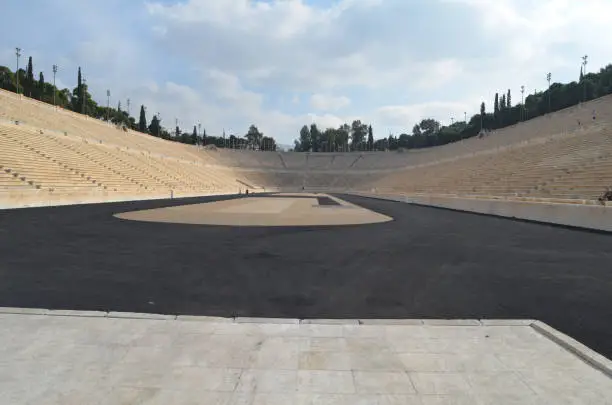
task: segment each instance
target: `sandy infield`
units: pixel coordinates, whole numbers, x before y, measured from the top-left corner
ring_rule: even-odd
[[[231,200],[136,211],[114,214],[115,217],[128,220],[155,222],[212,225],[243,226],[307,226],[363,224],[387,222],[392,220],[392,218],[347,202],[338,198],[323,194],[277,194],[273,197],[257,196]],[[339,205],[320,205],[316,197],[329,197]]]

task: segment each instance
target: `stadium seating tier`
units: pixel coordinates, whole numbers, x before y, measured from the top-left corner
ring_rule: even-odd
[[[595,200],[612,184],[612,121],[611,95],[457,143],[419,150],[375,152],[298,153],[205,148],[177,143],[129,130],[120,129],[103,121],[57,108],[13,93],[0,90],[0,199],[8,195],[46,192],[64,195],[68,201],[71,195],[100,195],[102,199],[147,198],[235,193],[248,188],[263,190],[319,190],[354,191],[406,194],[446,194],[463,196],[522,197]],[[598,112],[594,121],[592,111]]]

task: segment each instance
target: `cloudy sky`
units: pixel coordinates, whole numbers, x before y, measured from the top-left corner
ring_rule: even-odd
[[[53,63],[59,64],[58,85],[74,88],[77,68],[81,66],[96,100],[105,103],[106,88],[111,90],[112,104],[131,98],[133,116],[140,104],[147,105],[149,114],[160,111],[164,126],[173,127],[177,117],[182,128],[190,128],[200,120],[209,134],[220,134],[222,130],[244,134],[251,122],[283,144],[291,144],[302,125],[314,122],[325,129],[358,118],[373,125],[376,138],[408,131],[422,118],[433,117],[446,124],[477,112],[480,102],[485,99],[488,108],[495,92],[512,89],[514,103],[520,101],[520,87],[523,83],[529,93],[546,87],[546,73],[550,71],[554,80],[565,82],[578,79],[582,54],[589,54],[588,71],[596,70],[612,61],[612,0],[214,0],[104,0],[2,0],[3,22],[0,26],[0,65],[15,67],[14,46],[23,48],[22,65],[31,54],[36,72],[42,70],[49,82]]]

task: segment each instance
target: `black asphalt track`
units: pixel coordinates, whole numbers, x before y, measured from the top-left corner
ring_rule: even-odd
[[[0,306],[87,310],[105,310],[203,315],[320,318],[532,318],[542,320],[612,358],[612,235],[596,233],[379,200],[344,196],[346,200],[395,218],[393,222],[335,227],[231,227],[140,222],[116,219],[114,213],[221,199],[209,198],[131,202],[0,211]]]

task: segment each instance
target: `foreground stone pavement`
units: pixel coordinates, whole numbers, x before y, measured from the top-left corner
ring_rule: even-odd
[[[610,361],[591,352],[571,353],[572,347],[558,344],[564,336],[542,324],[538,326],[531,321],[325,321],[157,316],[140,314],[5,309],[0,314],[0,404],[100,404],[258,405],[263,404],[422,405],[457,404],[461,405],[512,404],[612,404],[612,383]]]

